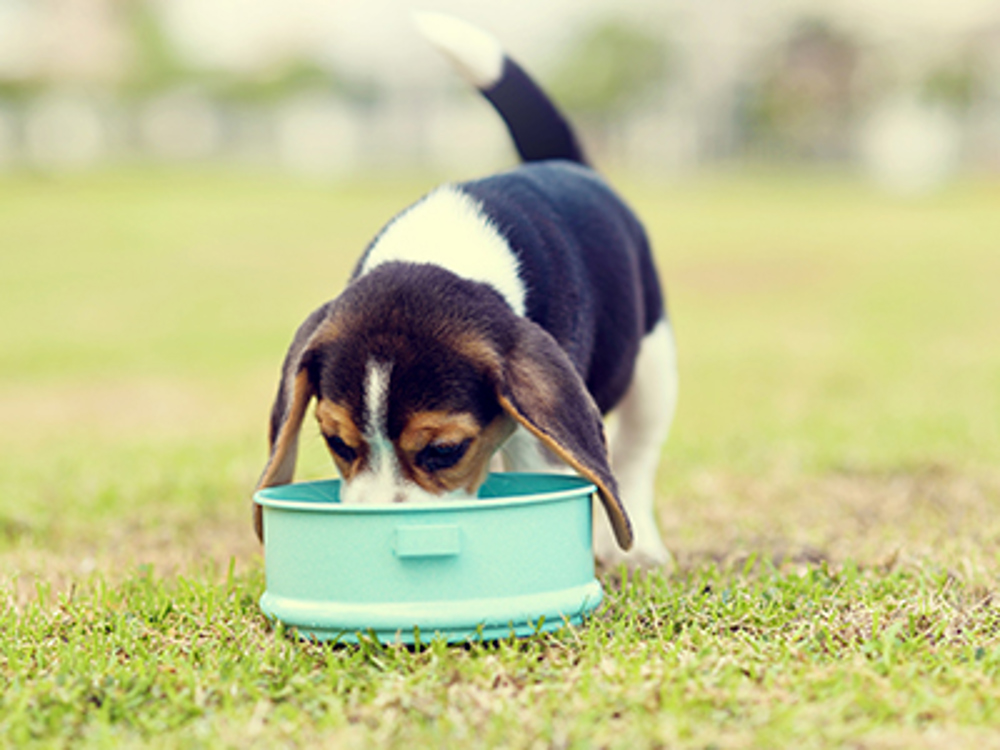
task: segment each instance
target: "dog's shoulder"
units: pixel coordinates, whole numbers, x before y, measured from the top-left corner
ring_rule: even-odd
[[[549,299],[561,288],[621,282],[620,273],[608,275],[599,270],[634,266],[637,257],[647,251],[643,228],[626,205],[594,171],[582,164],[561,160],[527,163],[486,178],[441,186],[394,217],[372,241],[355,268],[354,280],[386,262],[434,264],[468,280],[489,284],[499,292],[517,314],[537,319],[538,297]]]
[[[617,265],[640,252],[645,245],[645,234],[641,224],[626,204],[597,172],[584,165],[564,159],[526,163],[506,172],[462,184],[461,188],[478,203],[488,220],[500,230],[512,249],[523,262],[557,263],[559,267]]]
[[[645,229],[628,205],[597,172],[584,165],[568,161],[554,160],[524,164],[509,172],[463,184],[464,190],[477,201],[488,220],[499,229],[518,263],[523,285],[529,290],[527,314],[557,336],[582,327],[591,330],[601,325],[598,316],[615,320],[620,327],[613,335],[628,336],[633,319],[645,334],[663,316],[663,302]]]
[[[495,289],[518,315],[525,315],[527,291],[521,277],[518,258],[497,226],[492,222],[480,203],[461,186],[448,184],[435,190],[393,218],[369,245],[356,267],[353,278],[358,278],[387,263],[404,263],[436,266],[467,280],[486,284]]]

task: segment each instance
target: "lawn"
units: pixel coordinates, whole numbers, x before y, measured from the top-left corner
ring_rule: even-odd
[[[268,624],[255,605],[264,585],[261,553],[251,532],[249,496],[265,457],[265,425],[283,351],[303,316],[339,290],[358,253],[384,220],[433,184],[417,177],[331,185],[235,171],[124,171],[56,178],[25,174],[0,176],[0,742],[19,747],[652,747],[1000,747],[1000,602],[1000,293],[1000,182],[969,179],[928,197],[889,197],[847,176],[770,173],[716,174],[664,185],[618,180],[652,234],[679,340],[682,379],[679,412],[660,472],[658,509],[676,567],[638,578],[606,573],[607,603],[587,627],[517,642],[410,650],[382,647],[333,648],[298,642]],[[316,432],[304,436],[301,477],[324,477],[333,472]]]

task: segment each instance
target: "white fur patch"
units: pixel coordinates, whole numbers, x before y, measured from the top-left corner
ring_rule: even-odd
[[[377,441],[388,442],[386,435],[388,410],[388,398],[391,370],[391,365],[380,363],[373,360],[368,362],[366,375],[364,396],[367,415],[367,428],[365,436],[368,440],[373,442]]]
[[[364,504],[391,503],[399,500],[404,491],[401,472],[394,449],[387,436],[388,401],[391,365],[370,360],[367,364],[363,398],[367,414],[364,435],[368,445],[369,455],[367,467],[341,488],[341,501],[346,504]]]
[[[413,12],[412,17],[420,33],[449,60],[463,77],[479,89],[488,89],[500,80],[503,70],[504,52],[502,46],[494,36],[475,26],[448,14],[433,12]]]
[[[526,308],[526,290],[519,274],[519,264],[515,254],[472,197],[452,186],[445,186],[436,190],[396,218],[380,236],[364,261],[361,275],[384,263],[394,261],[434,264],[463,278],[489,285],[499,292],[517,314],[523,316]]]
[[[388,438],[388,406],[391,365],[370,360],[367,365],[364,400],[367,416],[364,435],[369,447],[369,467],[351,482],[353,494],[362,497],[361,502],[394,502],[397,498],[402,480],[402,475],[392,443]]]

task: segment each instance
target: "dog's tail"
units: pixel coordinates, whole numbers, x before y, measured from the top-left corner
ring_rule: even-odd
[[[586,164],[586,159],[571,127],[549,98],[517,63],[507,56],[498,40],[490,34],[462,20],[443,13],[419,12],[413,14],[418,29],[494,107],[504,120],[522,160],[526,162],[554,159],[564,159]]]

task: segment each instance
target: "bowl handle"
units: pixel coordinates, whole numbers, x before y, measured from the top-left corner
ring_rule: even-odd
[[[413,558],[446,557],[457,556],[461,550],[461,538],[459,526],[455,525],[416,525],[412,526],[395,526],[394,552],[398,558]]]

